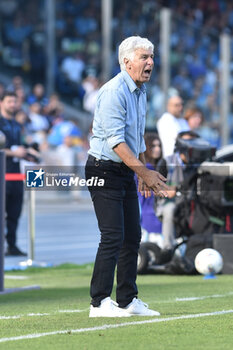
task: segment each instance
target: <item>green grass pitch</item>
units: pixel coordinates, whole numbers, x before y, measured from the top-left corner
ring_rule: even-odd
[[[29,350],[92,349],[98,350],[109,349],[122,349],[191,350],[233,350],[233,275],[220,275],[214,280],[203,280],[203,276],[180,276],[152,275],[138,276],[139,297],[152,308],[161,312],[161,317],[100,318],[88,319],[88,312],[90,300],[89,293],[89,286],[93,264],[80,266],[72,265],[63,265],[59,267],[43,269],[39,268],[30,268],[24,271],[14,271],[5,273],[5,288],[10,288],[39,285],[41,289],[24,291],[4,295],[0,295],[0,349],[17,350],[25,349]]]

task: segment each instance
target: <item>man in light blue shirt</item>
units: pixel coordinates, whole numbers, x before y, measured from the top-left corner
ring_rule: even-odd
[[[156,311],[150,310],[137,296],[138,292],[136,284],[138,250],[140,244],[141,234],[140,219],[136,185],[134,179],[134,172],[138,176],[140,192],[147,197],[151,194],[151,190],[157,195],[162,197],[167,196],[167,187],[163,176],[157,172],[146,168],[144,156],[145,147],[144,138],[146,107],[146,91],[144,83],[149,82],[154,64],[153,45],[148,39],[136,36],[125,39],[119,46],[119,61],[121,68],[121,72],[102,87],[99,92],[93,125],[93,135],[90,141],[89,155],[86,166],[86,179],[99,178],[104,180],[104,187],[88,186],[91,195],[101,234],[101,238],[96,258],[91,284],[91,297],[92,297],[89,317],[125,317],[134,315],[149,316],[161,315]],[[117,304],[111,300],[110,296],[112,292],[115,269],[117,265],[117,283],[116,294]]]
[[[110,159],[116,162],[122,162],[122,159],[118,156],[114,150],[114,147],[120,143],[125,142],[133,152],[136,157],[139,158],[139,154],[144,152],[146,148],[145,145],[144,138],[146,106],[146,89],[144,85],[139,88],[126,71],[123,71],[103,86],[100,90],[97,102],[93,125],[93,135],[90,141],[90,149],[88,153],[99,159],[109,160]]]

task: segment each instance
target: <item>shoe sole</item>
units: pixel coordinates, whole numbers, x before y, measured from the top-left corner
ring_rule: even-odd
[[[131,316],[145,316],[143,317],[147,316],[148,317],[160,316],[162,315],[158,312],[157,312],[154,314],[150,314],[136,313],[129,313],[131,312],[127,313]]]
[[[144,314],[130,314],[130,316],[138,316],[142,317],[140,316],[145,317],[149,317],[162,316],[159,314],[152,315]]]

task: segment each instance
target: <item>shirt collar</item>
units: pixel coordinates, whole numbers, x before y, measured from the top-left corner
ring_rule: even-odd
[[[121,73],[123,77],[123,78],[128,86],[131,93],[135,91],[139,91],[143,93],[147,92],[146,91],[146,89],[145,84],[142,84],[141,88],[138,88],[137,86],[131,77],[128,73],[127,71],[121,71]]]

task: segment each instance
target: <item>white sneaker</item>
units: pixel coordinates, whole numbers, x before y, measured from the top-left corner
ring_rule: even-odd
[[[133,301],[126,307],[121,309],[126,311],[132,316],[160,316],[160,313],[156,311],[149,309],[147,304],[141,301],[140,299],[134,298]]]
[[[110,299],[112,298],[108,297],[104,299],[101,302],[100,306],[96,307],[95,308],[92,304],[90,307],[90,310],[89,317],[130,317],[131,315],[123,309],[118,307],[118,304],[112,300]]]

